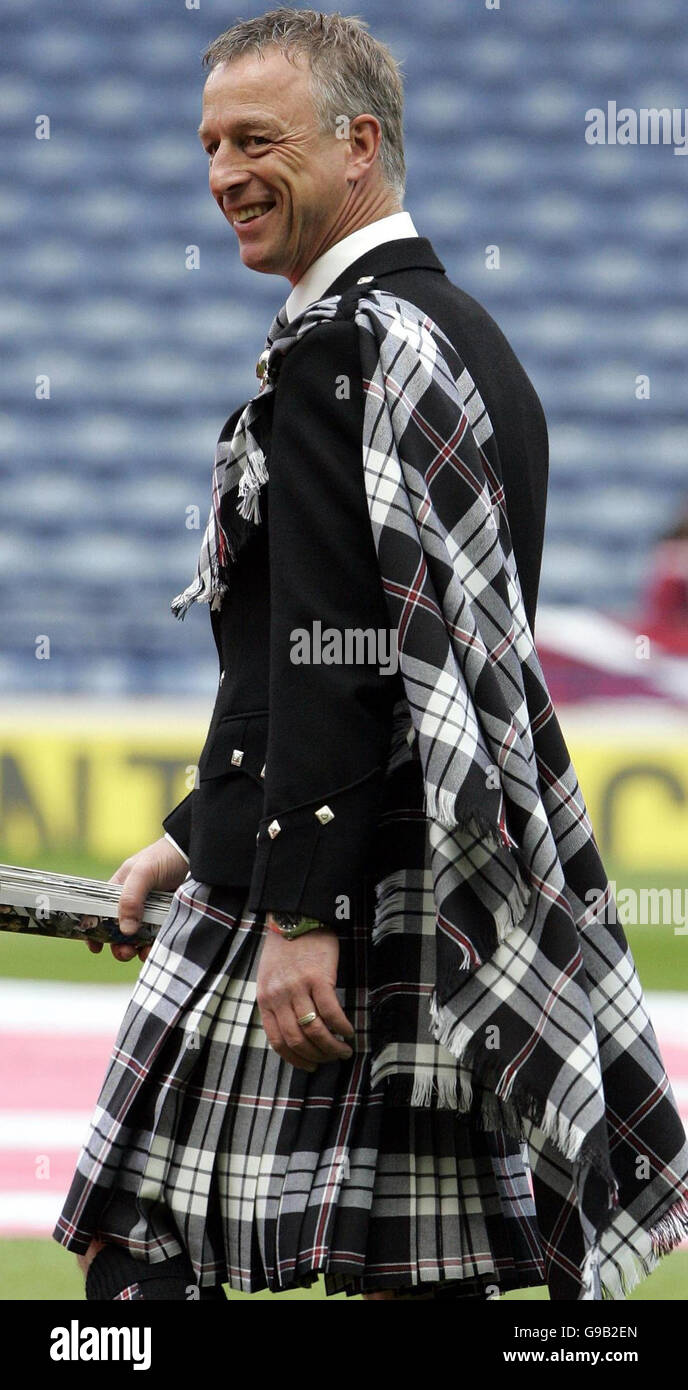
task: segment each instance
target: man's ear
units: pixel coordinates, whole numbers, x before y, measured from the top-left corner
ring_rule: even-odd
[[[371,114],[367,113],[348,120],[348,130],[349,154],[347,162],[347,178],[356,182],[368,173],[377,160],[382,136],[380,121]]]

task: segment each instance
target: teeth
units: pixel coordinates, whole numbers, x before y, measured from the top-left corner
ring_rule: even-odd
[[[240,209],[233,216],[233,221],[242,223],[267,211],[273,205],[265,203],[251,206]]]

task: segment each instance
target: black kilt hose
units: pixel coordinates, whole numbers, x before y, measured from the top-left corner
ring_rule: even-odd
[[[256,1003],[256,979],[265,919],[246,910],[242,892],[186,879],[140,973],[121,1026],[91,1125],[54,1237],[74,1252],[84,1252],[95,1235],[120,1245],[135,1257],[156,1263],[185,1250],[201,1287],[224,1283],[244,1292],[292,1289],[324,1274],[327,1294],[441,1286],[448,1296],[483,1297],[543,1282],[544,1272],[531,1194],[519,1142],[501,1130],[485,1131],[469,1112],[392,1104],[393,1089],[383,1080],[371,1083],[371,1010],[376,998],[375,891],[368,877],[352,907],[351,930],[341,939],[338,996],[357,1033],[351,1060],[320,1065],[312,1075],[285,1064],[267,1044]],[[425,838],[415,810],[389,818],[380,836],[419,868]],[[428,987],[420,979],[407,987],[427,1011]],[[428,1033],[428,1048],[439,1054]]]

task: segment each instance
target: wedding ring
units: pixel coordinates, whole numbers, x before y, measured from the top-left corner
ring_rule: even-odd
[[[297,1019],[299,1026],[304,1027],[316,1020],[318,1016],[316,1011],[311,1011]]]

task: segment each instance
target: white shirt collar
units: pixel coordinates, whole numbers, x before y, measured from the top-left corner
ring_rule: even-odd
[[[285,306],[285,311],[290,321],[302,313],[307,306],[323,296],[328,287],[352,264],[371,249],[388,241],[419,236],[409,213],[402,211],[377,220],[357,230],[333,245],[312,263],[290,293]]]

